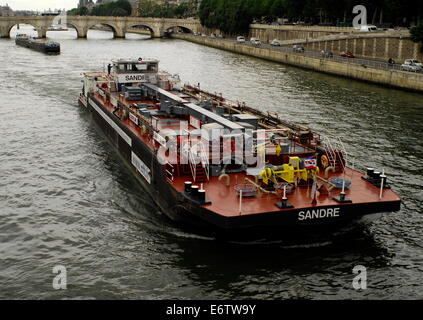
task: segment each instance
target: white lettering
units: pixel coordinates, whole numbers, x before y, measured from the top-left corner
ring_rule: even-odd
[[[117,82],[122,83],[128,83],[145,82],[146,80],[146,75],[144,74],[118,74],[117,78]]]
[[[318,209],[309,210],[305,211],[300,211],[298,214],[298,220],[303,221],[303,220],[312,219],[331,218],[335,217],[339,217],[340,212],[340,208],[338,206],[338,208]]]
[[[166,314],[169,315],[191,315],[195,318],[197,318],[199,314],[201,307],[180,307],[175,305],[177,304],[174,304],[173,307],[167,307]]]
[[[339,217],[340,208],[335,208],[334,211],[334,217]]]
[[[138,171],[145,179],[150,185],[151,182],[150,170],[147,166],[141,159],[137,157],[133,151],[132,153],[131,162]]]
[[[306,219],[312,219],[312,217],[310,213],[310,211],[307,211],[306,215]]]

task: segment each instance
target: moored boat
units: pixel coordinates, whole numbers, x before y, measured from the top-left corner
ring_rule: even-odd
[[[84,87],[79,99],[79,104],[90,111],[111,142],[119,151],[122,158],[161,210],[171,219],[217,233],[231,236],[274,233],[283,235],[300,231],[336,229],[366,217],[385,212],[400,210],[401,198],[392,190],[386,173],[369,168],[363,173],[351,167],[349,156],[340,140],[323,137],[308,127],[282,119],[277,114],[258,110],[201,89],[199,85],[183,85],[178,76],[159,71],[159,63],[156,59],[115,59],[109,67],[109,72],[87,72],[84,76]]]
[[[16,36],[15,42],[17,45],[32,49],[41,52],[48,54],[60,54],[60,44],[57,42],[55,42],[40,38],[33,38],[26,35],[20,34]]]

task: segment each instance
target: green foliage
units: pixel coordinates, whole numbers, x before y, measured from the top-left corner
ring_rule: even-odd
[[[155,1],[149,0],[141,0],[139,7],[139,16],[144,17],[167,18],[183,18],[196,17],[198,13],[198,1],[194,0],[176,5],[166,3],[161,5],[157,4]]]
[[[68,11],[68,15],[79,15],[83,16],[83,15],[106,16],[130,16],[132,12],[132,7],[128,0],[119,0],[97,6],[95,6],[90,12],[87,7],[76,8]]]
[[[200,20],[203,25],[209,28],[217,28],[228,34],[247,33],[249,28],[249,25],[252,21],[253,17],[251,14],[251,10],[250,6],[253,0],[233,0],[229,1],[225,0],[203,0],[200,5],[199,14]]]
[[[67,14],[70,15],[80,16],[84,16],[89,14],[89,11],[87,7],[83,7],[79,8],[76,8],[68,11]]]
[[[411,40],[414,42],[423,44],[423,21],[420,21],[418,25],[414,27],[410,30]]]
[[[126,0],[119,0],[117,1],[108,3],[97,6],[96,6],[92,9],[90,14],[96,16],[127,16],[131,15],[132,11],[132,8],[130,3]]]
[[[420,21],[418,25],[414,27],[410,30],[411,40],[414,42],[419,43],[421,44],[420,49],[421,52],[423,52],[423,21]]]
[[[287,19],[291,22],[303,22],[307,24],[329,24],[334,25],[344,23],[351,23],[354,16],[352,12],[353,7],[358,4],[364,5],[367,9],[367,20],[369,24],[379,24],[388,23],[388,25],[401,26],[407,26],[414,22],[423,16],[423,1],[419,0],[360,0],[359,2],[352,0],[203,0],[200,5],[199,16],[201,23],[205,26],[211,28],[217,28],[227,33],[246,33],[248,30],[248,25],[254,21],[268,23],[275,21],[278,17]]]

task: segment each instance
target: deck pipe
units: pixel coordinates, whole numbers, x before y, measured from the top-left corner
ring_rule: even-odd
[[[192,186],[192,182],[188,181],[187,180],[184,184],[185,187],[184,188],[185,193],[190,193],[191,191]]]
[[[197,186],[192,186],[191,189],[191,196],[192,198],[197,200],[198,199],[198,195],[199,187]]]
[[[202,189],[200,190],[198,190],[198,192],[197,199],[202,203],[204,203],[206,200],[206,191]]]
[[[385,174],[381,174],[383,175],[380,175],[381,183],[383,183],[386,187],[387,180],[387,176]]]

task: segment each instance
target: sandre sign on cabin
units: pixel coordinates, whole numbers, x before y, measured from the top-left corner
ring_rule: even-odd
[[[118,79],[116,80],[120,83],[131,83],[142,82],[146,82],[146,75],[142,74],[118,74],[117,77]]]

